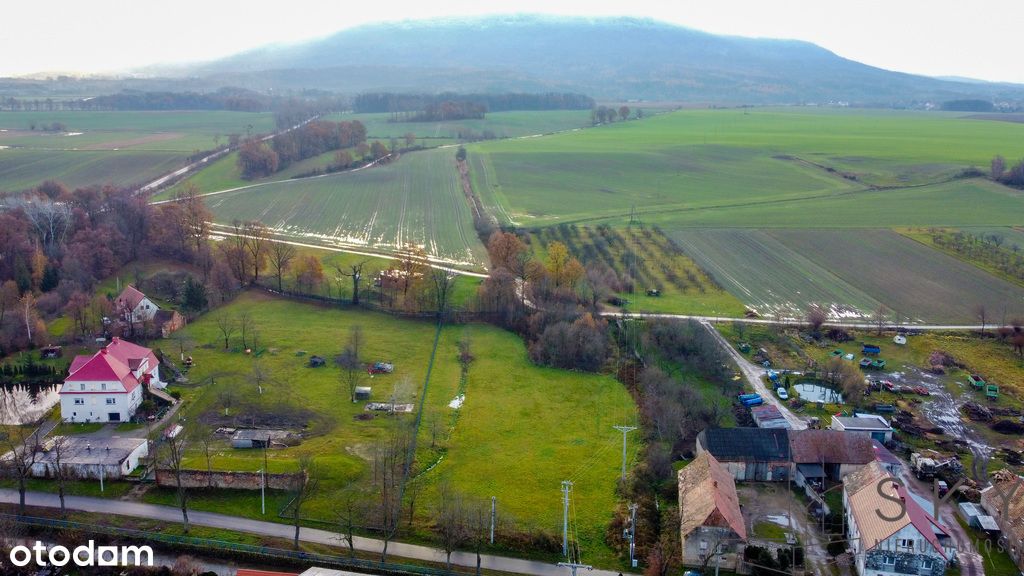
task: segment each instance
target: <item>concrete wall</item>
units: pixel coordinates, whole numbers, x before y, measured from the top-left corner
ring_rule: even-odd
[[[243,472],[217,471],[209,472],[202,470],[182,470],[182,484],[187,488],[213,488],[251,490],[260,490],[263,481],[259,472]],[[303,482],[303,476],[295,472],[290,474],[266,474],[266,485],[268,489],[291,490],[297,490]],[[168,469],[159,469],[156,473],[157,484],[162,487],[177,487],[176,477],[173,471]]]

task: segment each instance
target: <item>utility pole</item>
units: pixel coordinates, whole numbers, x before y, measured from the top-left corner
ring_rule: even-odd
[[[636,516],[638,504],[634,503],[630,503],[628,507],[630,514],[629,541],[630,563],[630,567],[637,568],[637,562],[634,557],[635,547],[635,538]]]
[[[622,426],[612,426],[617,430],[621,431],[623,435],[622,467],[621,468],[621,480],[625,482],[626,476],[627,443],[627,436],[628,432],[638,429],[634,426]]]
[[[492,495],[491,502],[492,506],[491,507],[490,535],[490,544],[493,545],[494,543],[495,520],[496,518],[496,497]]]
[[[573,482],[566,480],[561,482],[561,486],[563,505],[563,553],[568,559],[569,555],[568,530],[569,496]],[[573,573],[575,574],[575,569],[573,569]]]

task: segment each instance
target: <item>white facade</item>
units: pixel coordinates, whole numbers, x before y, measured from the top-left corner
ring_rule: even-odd
[[[149,444],[146,439],[120,438],[94,440],[70,436],[64,438],[61,459],[61,466],[67,478],[86,479],[119,479],[128,475],[139,466],[141,460],[149,455]],[[32,468],[32,476],[46,478],[56,477],[56,455],[52,441],[44,446]]]
[[[147,297],[143,297],[136,307],[129,312],[130,318],[125,319],[133,323],[139,323],[151,320],[159,309],[160,308]]]
[[[143,399],[142,386],[137,386],[130,392],[125,393],[120,382],[109,381],[105,382],[65,382],[61,391],[60,398],[62,419],[66,422],[82,423],[87,422],[128,422],[137,410]]]

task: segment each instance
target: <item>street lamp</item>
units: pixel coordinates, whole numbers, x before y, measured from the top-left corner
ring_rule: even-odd
[[[261,514],[265,515],[265,486],[266,488],[265,471],[262,467],[258,472],[261,478]]]

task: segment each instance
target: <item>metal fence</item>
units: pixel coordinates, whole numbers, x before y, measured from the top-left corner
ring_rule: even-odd
[[[0,514],[4,521],[37,528],[97,534],[205,551],[222,555],[226,552],[235,555],[302,565],[341,568],[372,573],[441,576],[467,575],[473,573],[414,565],[375,561],[327,554],[307,552],[187,536],[172,535],[155,532],[48,518]]]

